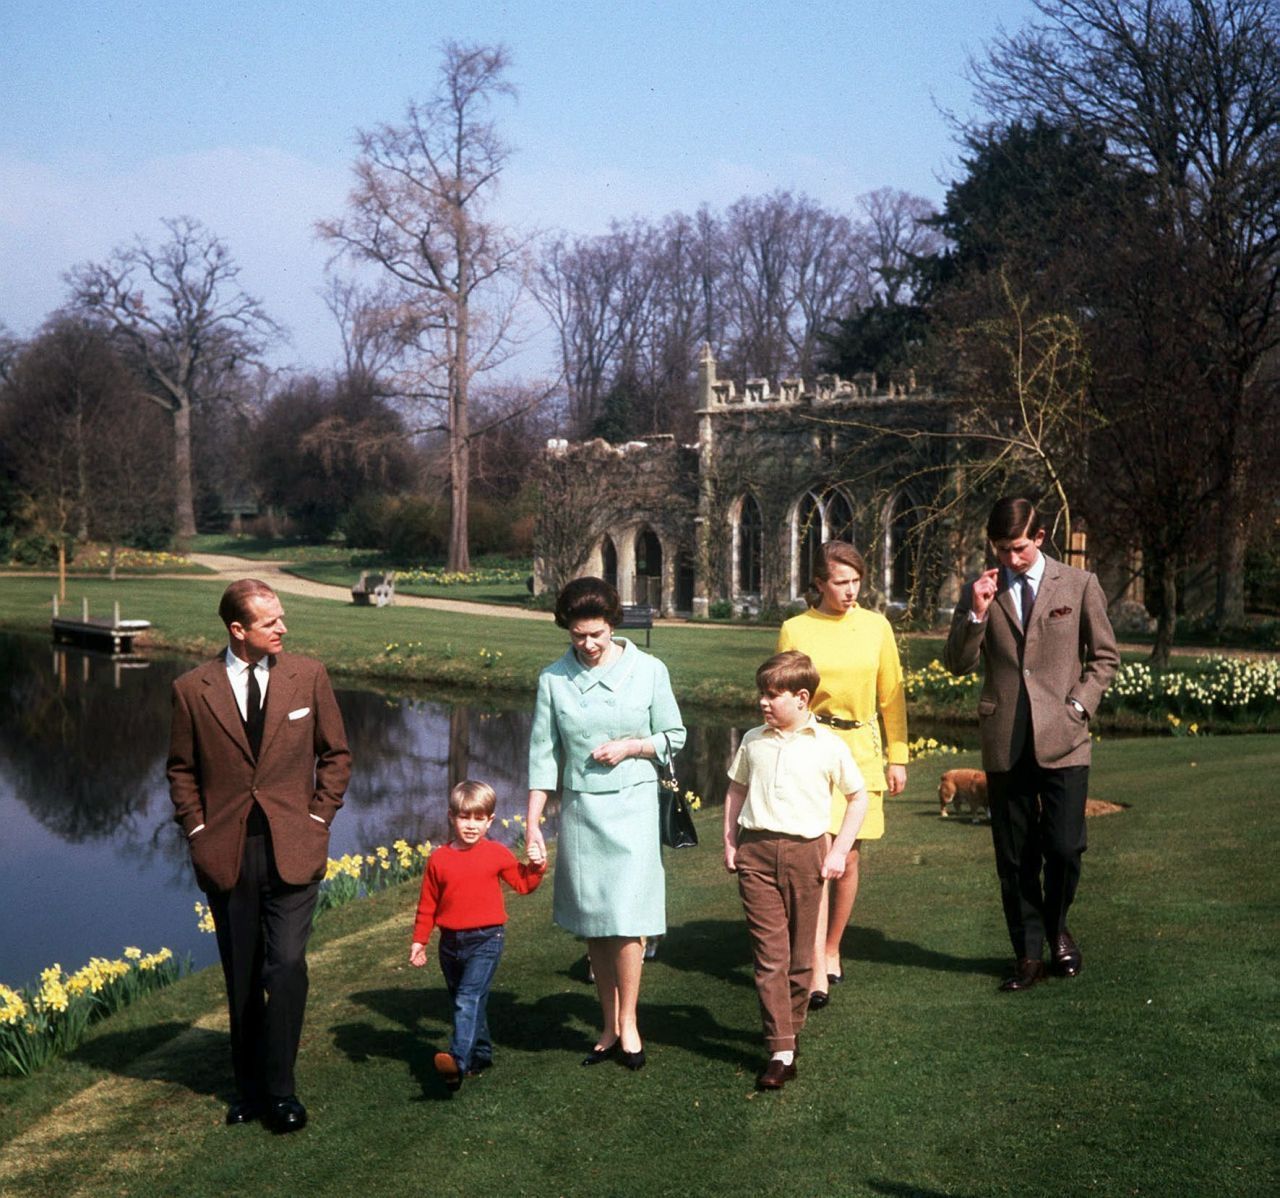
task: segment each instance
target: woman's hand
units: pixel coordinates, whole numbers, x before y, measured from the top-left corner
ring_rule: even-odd
[[[540,789],[529,789],[526,825],[526,856],[531,864],[545,866],[547,859],[545,841],[541,828],[544,809],[548,799],[548,792]]]
[[[905,766],[900,764],[890,764],[886,770],[886,776],[888,792],[892,797],[902,793],[905,788],[907,779],[907,771]]]
[[[609,766],[613,766],[630,757],[641,755],[643,742],[635,738],[608,741],[596,748],[592,753],[593,760]]]

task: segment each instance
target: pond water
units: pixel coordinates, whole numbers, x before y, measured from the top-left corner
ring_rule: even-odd
[[[54,648],[42,639],[0,634],[0,983],[24,985],[55,961],[71,972],[93,956],[116,957],[126,945],[191,954],[197,967],[217,961],[213,936],[197,931],[194,903],[201,899],[170,804],[165,776],[171,682],[192,660],[154,659],[125,664],[99,656]],[[464,705],[336,686],[356,766],[344,807],[333,824],[330,855],[369,850],[401,838],[439,842],[447,836],[446,799],[451,784],[467,776],[488,780],[499,794],[497,838],[514,839],[518,828],[502,829],[500,819],[525,812],[525,766],[533,696],[525,706],[487,705],[480,696]],[[691,724],[689,742],[679,759],[681,782],[701,793],[709,804],[722,802],[735,728]]]

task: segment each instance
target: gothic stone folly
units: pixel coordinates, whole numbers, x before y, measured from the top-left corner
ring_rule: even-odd
[[[848,381],[821,375],[810,388],[800,379],[783,379],[775,392],[767,380],[749,380],[740,394],[732,381],[720,382],[709,347],[704,347],[699,363],[699,438],[696,445],[679,445],[669,434],[615,446],[599,440],[582,443],[549,441],[542,469],[543,513],[538,530],[535,588],[545,592],[584,572],[605,577],[617,586],[625,604],[648,604],[666,615],[701,615],[780,610],[805,592],[816,547],[828,539],[848,539],[862,552],[870,569],[864,587],[872,601],[927,613],[954,600],[960,570],[947,533],[939,523],[922,524],[920,513],[938,510],[958,486],[950,449],[956,402],[916,387],[910,377],[881,385],[871,374]]]

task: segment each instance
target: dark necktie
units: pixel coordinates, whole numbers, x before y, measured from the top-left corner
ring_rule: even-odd
[[[1028,627],[1035,600],[1034,593],[1029,578],[1023,574],[1018,577],[1021,589],[1021,622],[1024,635]]]
[[[260,685],[256,673],[256,665],[250,664],[248,672],[248,683],[246,713],[246,733],[254,758],[258,757],[261,746],[264,724],[264,715]]]

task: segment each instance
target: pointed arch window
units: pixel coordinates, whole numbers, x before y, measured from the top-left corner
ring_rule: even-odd
[[[737,593],[759,594],[762,587],[763,522],[761,510],[754,496],[747,494],[741,502],[736,533]]]

